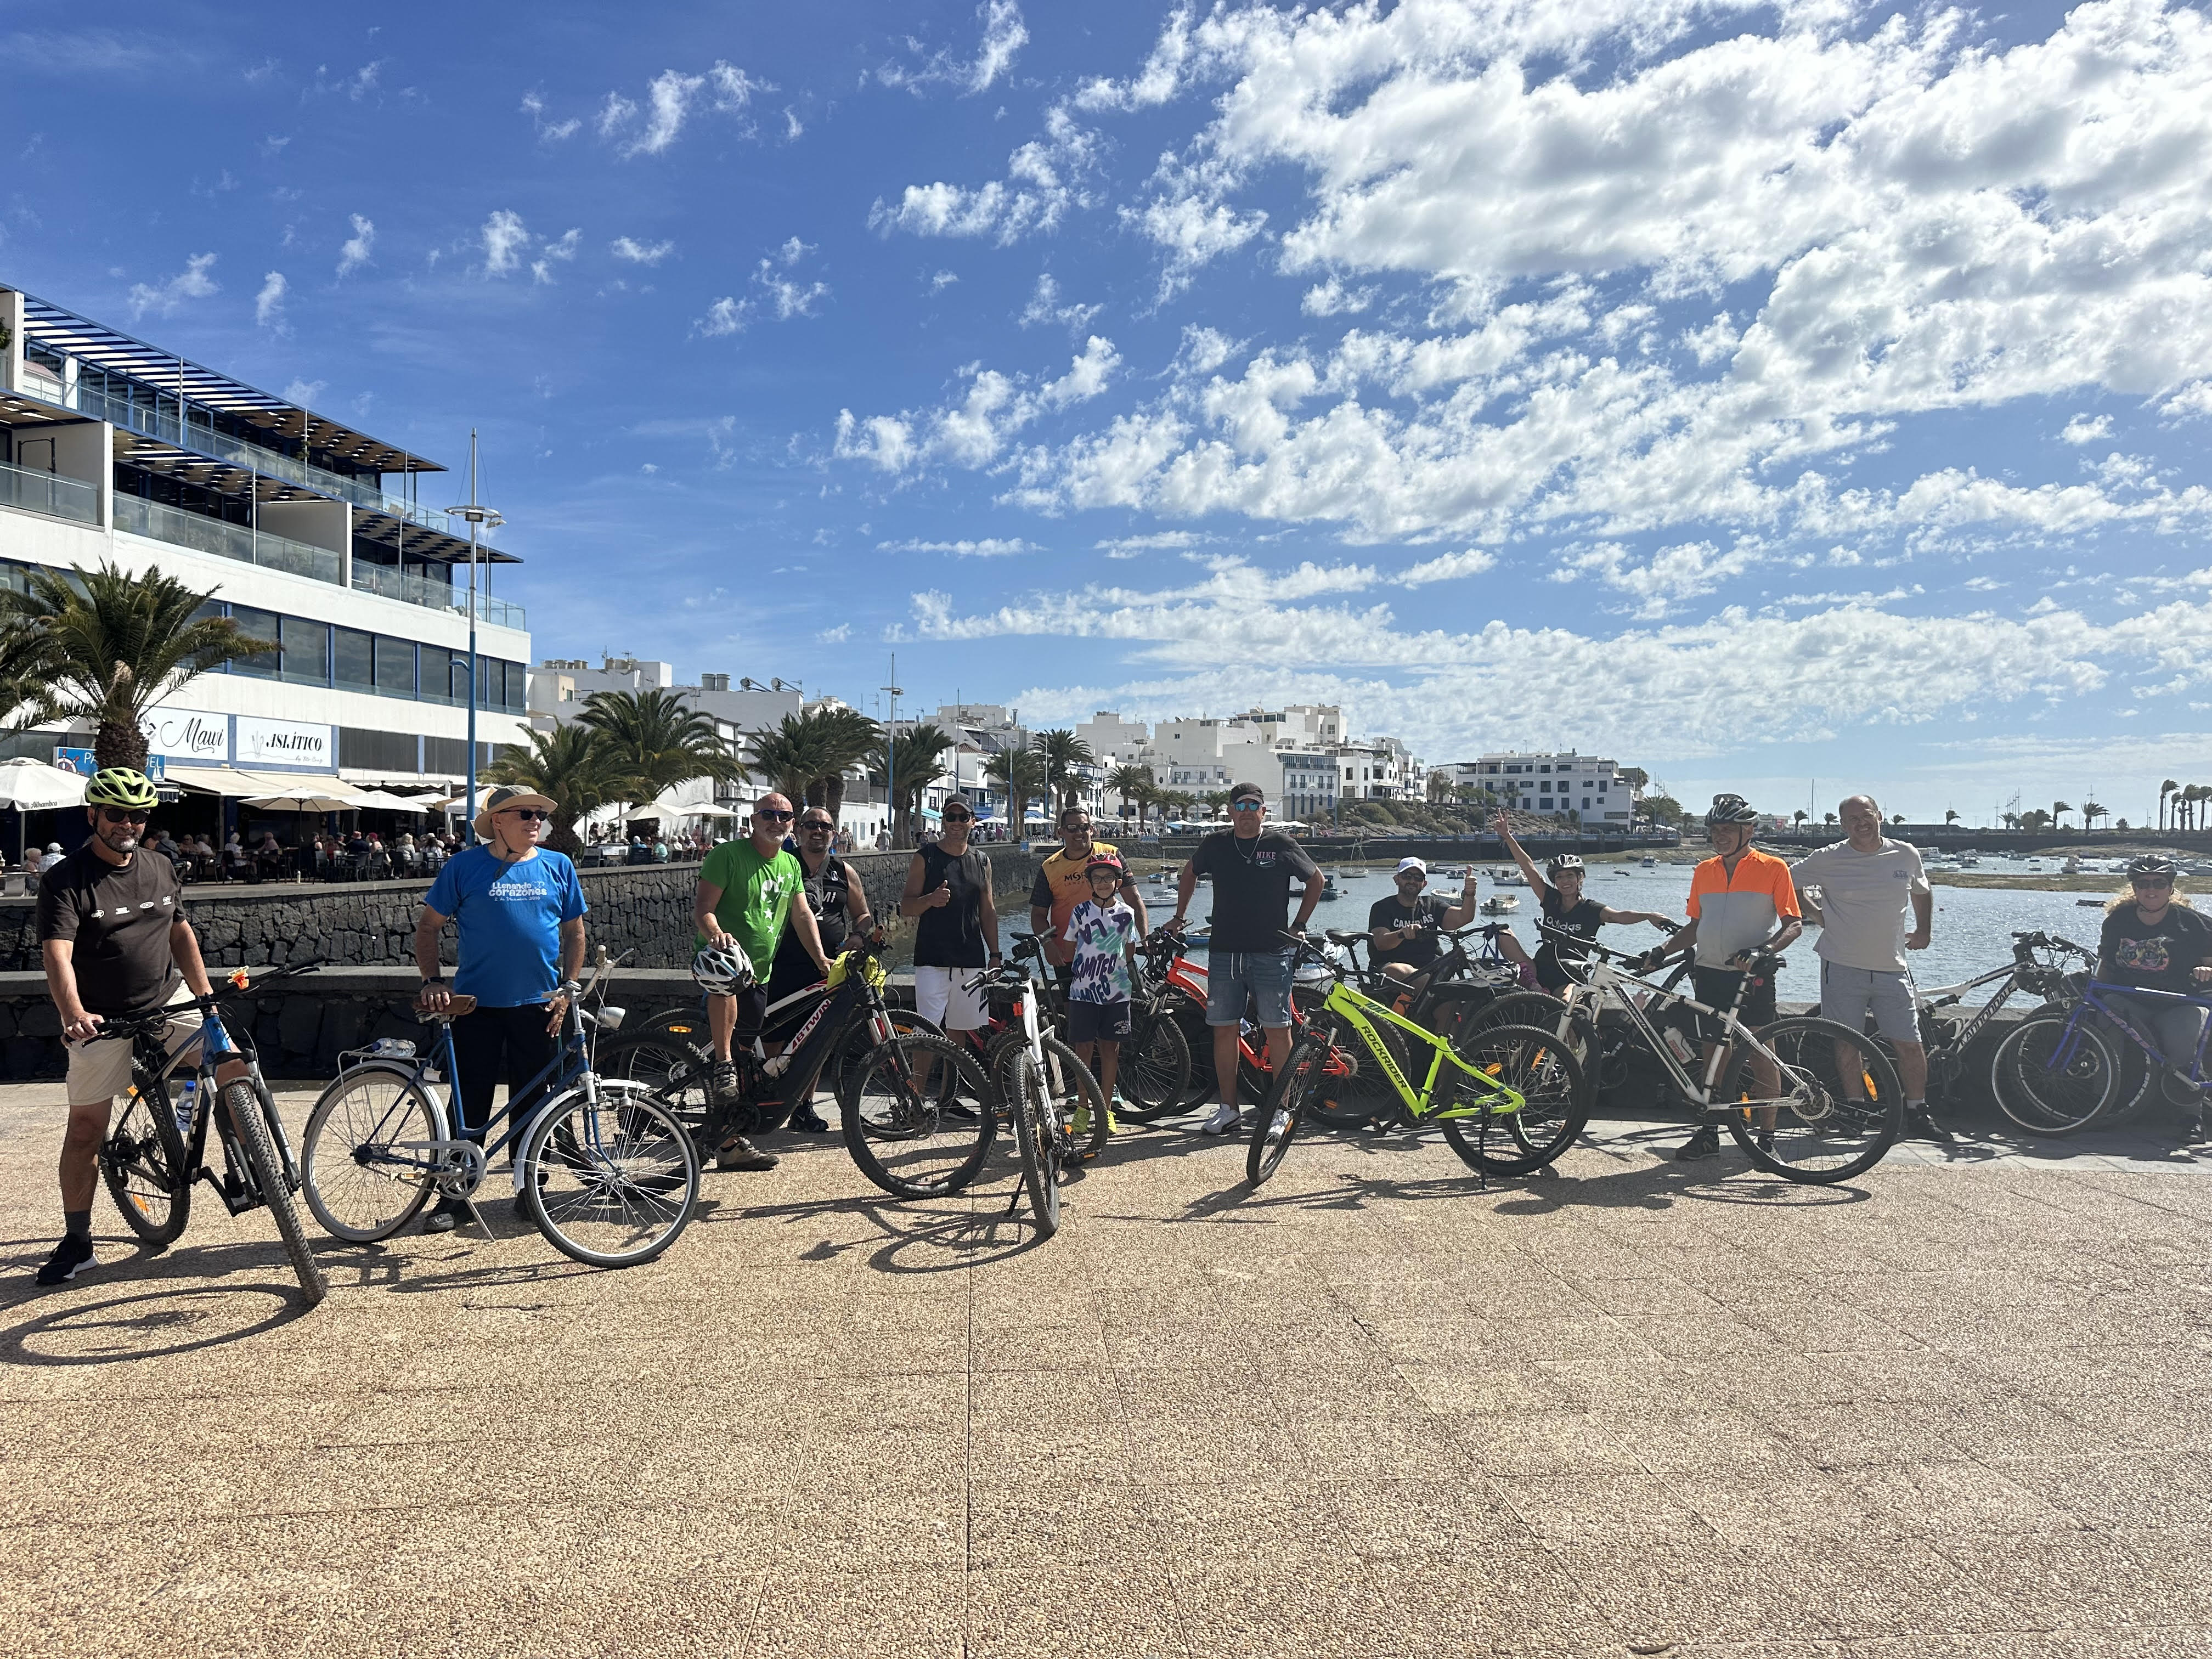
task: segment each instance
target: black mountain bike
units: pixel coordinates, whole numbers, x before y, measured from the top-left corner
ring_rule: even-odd
[[[221,994],[204,1012],[202,1031],[170,1051],[171,1023],[191,1006],[177,1005],[135,1019],[104,1021],[104,1034],[132,1042],[132,1083],[124,1107],[100,1149],[99,1164],[107,1188],[132,1231],[150,1248],[162,1249],[184,1234],[195,1183],[205,1180],[233,1217],[266,1205],[271,1213],[307,1307],[313,1307],[327,1294],[327,1281],[310,1250],[293,1198],[301,1185],[298,1164],[247,1032],[231,1033],[222,1019]],[[243,969],[229,976],[232,994],[315,969],[317,963],[297,963],[251,981]],[[213,1122],[224,1164],[220,1175],[205,1162],[210,1124]],[[245,1074],[218,1081],[243,1061]]]

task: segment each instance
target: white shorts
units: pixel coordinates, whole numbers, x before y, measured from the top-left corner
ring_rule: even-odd
[[[95,1039],[88,1042],[70,1044],[67,1050],[66,1099],[70,1107],[107,1103],[130,1087],[133,1043],[126,1038]],[[203,1026],[200,1018],[189,1015],[172,1018],[166,1041],[167,1050],[173,1057],[195,1042]],[[180,983],[168,1006],[192,1003],[192,993]]]
[[[947,1031],[965,1031],[983,1029],[989,1022],[982,991],[963,989],[965,982],[985,971],[981,968],[954,968],[918,965],[914,970],[916,1013]]]

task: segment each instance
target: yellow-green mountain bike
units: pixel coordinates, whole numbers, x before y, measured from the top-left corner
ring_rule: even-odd
[[[1463,1032],[1455,1040],[1437,1035],[1346,983],[1339,965],[1302,936],[1285,935],[1296,941],[1298,969],[1317,964],[1334,979],[1321,1008],[1312,1013],[1255,1119],[1247,1159],[1248,1182],[1256,1188],[1275,1172],[1304,1121],[1325,1115],[1337,1092],[1356,1087],[1367,1109],[1388,1090],[1382,1106],[1409,1125],[1436,1119],[1456,1154],[1484,1176],[1526,1175],[1550,1164],[1570,1146],[1586,1121],[1588,1108],[1580,1066],[1571,1048],[1557,1036],[1531,1026],[1495,1025]]]

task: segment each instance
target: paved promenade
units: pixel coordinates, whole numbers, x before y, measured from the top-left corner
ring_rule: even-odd
[[[134,1257],[104,1193],[94,1212],[105,1267],[53,1293],[27,1279],[52,1237],[57,1088],[0,1091],[0,1650],[9,1655],[632,1656],[1613,1655],[2099,1659],[2212,1653],[2212,1180],[2122,1141],[2070,1161],[1984,1152],[1942,1164],[1899,1157],[1853,1191],[1788,1188],[1742,1166],[1659,1162],[1679,1133],[1607,1124],[1553,1177],[1482,1191],[1445,1147],[1403,1136],[1304,1143],[1256,1200],[1243,1194],[1241,1148],[1173,1132],[1133,1133],[1069,1192],[1066,1231],[1041,1249],[1003,1217],[1011,1164],[969,1201],[902,1206],[872,1193],[835,1140],[804,1142],[772,1176],[708,1176],[709,1209],[663,1262],[621,1274],[581,1270],[495,1210],[496,1242],[465,1233],[326,1250],[332,1297],[298,1318],[271,1231],[206,1202],[166,1257]]]

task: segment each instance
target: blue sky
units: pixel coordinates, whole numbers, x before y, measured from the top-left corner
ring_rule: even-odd
[[[449,461],[477,425],[541,656],[632,651],[701,669],[790,678],[869,707],[894,650],[910,701],[1012,702],[1036,725],[1111,708],[1152,716],[1328,699],[1440,761],[1494,747],[1580,744],[1648,768],[1686,799],[1735,787],[1784,811],[1869,786],[1913,816],[2095,797],[2139,818],[2163,775],[2212,781],[2212,572],[2203,459],[2212,422],[2212,29],[2200,9],[2145,0],[1984,15],[1815,0],[1779,6],[1663,1],[1217,9],[969,4],[661,7],[385,8],[375,27],[296,6],[112,5],[82,25],[50,8],[0,4],[12,89],[0,112],[0,276]]]

